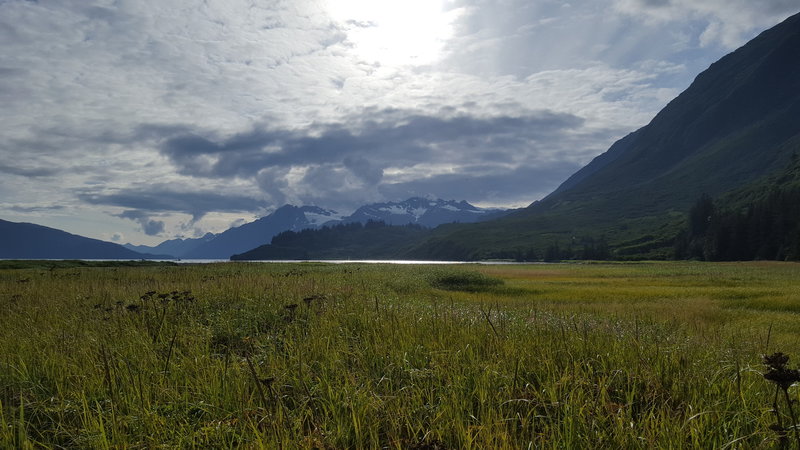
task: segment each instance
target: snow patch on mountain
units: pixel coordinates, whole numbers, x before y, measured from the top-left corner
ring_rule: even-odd
[[[320,227],[332,221],[339,221],[345,216],[333,210],[328,210],[317,207],[302,207],[301,209],[306,220],[305,228],[313,228]]]

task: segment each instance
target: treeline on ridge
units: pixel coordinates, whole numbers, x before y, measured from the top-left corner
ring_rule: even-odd
[[[415,224],[392,226],[382,221],[368,221],[365,223],[355,222],[322,227],[318,229],[306,229],[299,231],[285,231],[273,237],[270,243],[241,254],[232,256],[232,260],[307,259],[393,259],[398,257],[406,246],[427,231],[425,227]]]

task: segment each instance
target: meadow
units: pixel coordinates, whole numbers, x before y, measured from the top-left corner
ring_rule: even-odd
[[[792,368],[800,357],[800,264],[765,262],[729,263],[670,262],[660,263],[420,266],[310,263],[290,264],[242,263],[100,267],[38,264],[0,267],[0,448],[414,448],[755,448],[796,447],[800,444],[786,400],[796,400],[799,393],[791,381],[782,388],[764,377],[762,355],[785,352]]]

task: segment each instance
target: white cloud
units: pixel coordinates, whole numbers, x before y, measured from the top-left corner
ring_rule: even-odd
[[[379,8],[352,19],[387,27],[380,32],[371,24],[348,22],[348,12],[326,13],[327,0],[269,1],[111,0],[43,2],[0,1],[0,174],[0,218],[38,222],[97,237],[119,234],[135,242],[155,243],[141,228],[168,236],[205,230],[220,231],[239,219],[248,219],[286,202],[312,202],[340,209],[413,191],[456,197],[462,183],[471,182],[468,201],[499,204],[535,200],[573,170],[607,148],[615,139],[644,124],[698,73],[724,52],[696,47],[740,44],[759,29],[769,27],[796,7],[793,0],[762,3],[715,0],[696,4],[687,0],[577,0],[567,8],[562,1],[507,0],[501,4],[473,0],[406,2],[403,7],[433,12],[425,30],[403,47],[397,42],[415,11],[389,14]],[[331,130],[350,133],[356,149],[324,147],[337,156],[315,158],[289,151],[282,163],[248,167],[246,163],[283,149],[260,139],[258,131],[279,134],[296,145]],[[124,206],[86,202],[87,195],[119,200],[121,194],[153,194],[157,187],[175,202],[138,221],[119,218]],[[191,167],[164,153],[164,143],[173,137],[190,135],[226,148],[228,153],[194,158]],[[234,211],[210,204],[190,213],[177,194],[198,191],[219,193],[219,199],[250,199],[256,207]],[[457,130],[457,119],[471,126],[500,126],[460,137],[441,130],[427,131],[427,143],[395,134],[412,128],[421,134],[423,121]],[[535,184],[518,186],[515,192],[492,192],[484,186],[504,179],[535,179]],[[534,121],[536,129],[520,131],[509,124],[515,119]],[[392,54],[369,51],[367,35]],[[575,123],[542,120],[543,112],[556,117],[574,117]],[[211,173],[221,159],[231,167]],[[250,137],[257,142],[232,144],[237,138]],[[553,169],[546,178],[537,167]],[[432,54],[419,53],[429,43]]]
[[[706,47],[716,45],[731,50],[742,45],[757,33],[799,11],[800,7],[796,0],[705,0],[701,1],[691,0],[615,0],[615,7],[621,12],[650,20],[654,23],[662,22],[685,23],[688,19],[702,23],[702,31],[698,37],[700,45]]]

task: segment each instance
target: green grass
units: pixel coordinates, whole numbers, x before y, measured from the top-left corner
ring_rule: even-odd
[[[760,354],[782,351],[800,359],[800,265],[785,263],[667,263],[500,266],[424,266],[230,263],[198,266],[33,268],[0,270],[0,448],[63,447],[98,448],[184,447],[209,448],[540,448],[745,448],[778,446],[772,403],[775,390],[763,378]]]

